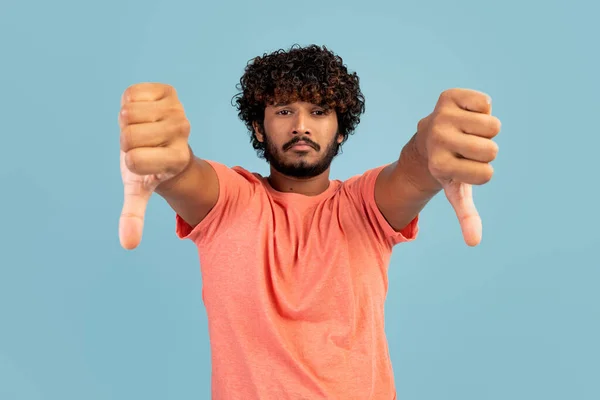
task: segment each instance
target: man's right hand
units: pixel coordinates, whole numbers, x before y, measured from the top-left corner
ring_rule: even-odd
[[[119,116],[120,136],[120,165],[124,191],[124,200],[119,225],[119,237],[122,247],[129,250],[137,247],[141,241],[146,208],[151,195],[159,185],[181,174],[190,164],[193,158],[188,143],[190,125],[174,88],[165,84],[153,83],[142,83],[128,87],[123,94]]]

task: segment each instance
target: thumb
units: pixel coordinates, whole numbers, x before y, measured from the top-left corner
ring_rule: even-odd
[[[476,246],[481,242],[482,234],[482,222],[473,200],[472,191],[472,185],[456,182],[444,184],[444,190],[447,198],[451,204],[458,218],[464,239],[467,245],[472,246]]]
[[[124,198],[122,210],[119,222],[119,239],[122,247],[128,250],[132,250],[140,244],[144,225],[144,218],[148,202],[153,192],[147,189],[139,182],[134,182],[125,183],[124,188]]]
[[[146,182],[143,176],[136,175],[127,168],[125,160],[125,154],[122,150],[120,153],[120,166],[124,190],[124,196],[122,210],[119,222],[119,238],[121,246],[127,250],[131,250],[137,247],[141,241],[144,224],[144,218],[148,202],[153,192],[154,187]]]

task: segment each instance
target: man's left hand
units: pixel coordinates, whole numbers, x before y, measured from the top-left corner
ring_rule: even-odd
[[[500,131],[501,124],[498,118],[491,115],[491,100],[486,94],[476,91],[464,89],[451,89],[442,93],[433,112],[427,117],[419,122],[416,138],[419,151],[426,159],[430,174],[440,183],[459,220],[465,242],[471,247],[480,244],[482,233],[482,222],[473,200],[472,185],[486,184],[492,178],[493,169],[490,164],[497,156],[499,146],[492,140]]]

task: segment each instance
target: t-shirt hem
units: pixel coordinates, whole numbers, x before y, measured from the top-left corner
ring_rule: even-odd
[[[375,169],[372,179],[369,180],[367,191],[367,201],[369,206],[373,211],[378,222],[385,236],[390,242],[393,245],[401,243],[414,241],[418,237],[419,229],[419,213],[403,228],[399,230],[395,230],[387,220],[377,205],[375,198],[375,187],[378,176],[387,165],[385,165]]]
[[[193,227],[183,219],[177,212],[175,216],[176,230],[176,235],[181,240],[191,240],[195,242],[200,238],[202,232],[218,215],[221,203],[225,196],[225,186],[221,177],[221,168],[227,168],[226,166],[215,161],[209,160],[204,160],[212,167],[216,174],[219,181],[218,199],[212,209],[207,214],[197,225]]]

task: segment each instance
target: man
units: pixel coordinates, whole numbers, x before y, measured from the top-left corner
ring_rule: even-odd
[[[140,242],[146,205],[153,191],[163,197],[176,213],[177,235],[194,241],[199,251],[203,282],[203,297],[208,316],[212,358],[212,392],[215,399],[394,399],[396,394],[384,328],[384,304],[387,288],[387,269],[393,246],[416,238],[419,213],[432,197],[443,190],[456,211],[467,245],[477,245],[481,238],[481,222],[472,200],[471,186],[489,182],[498,147],[491,139],[500,132],[500,121],[492,116],[489,97],[473,90],[453,89],[442,93],[432,113],[418,123],[417,132],[403,148],[398,159],[342,182],[329,179],[330,164],[342,145],[354,131],[365,108],[357,74],[348,72],[341,59],[324,47],[307,46],[262,55],[248,65],[240,83],[236,109],[249,131],[252,145],[270,165],[269,177],[199,158],[188,145],[190,126],[174,88],[167,85],[142,83],[125,90],[120,114],[121,164],[125,196],[119,231],[122,247],[133,250]]]

